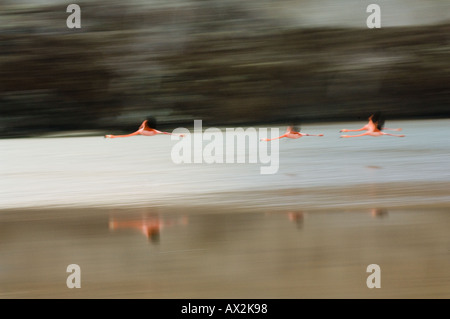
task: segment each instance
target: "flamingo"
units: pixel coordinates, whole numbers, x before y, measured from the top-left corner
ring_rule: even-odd
[[[368,130],[373,130],[376,126],[374,122],[380,122],[381,118],[381,113],[379,112],[377,112],[369,116],[368,121],[368,123],[361,128],[359,129],[352,129],[354,130],[348,129],[341,129],[340,132],[352,132]],[[388,128],[382,127],[381,130],[399,131],[403,130],[400,128]],[[383,122],[384,125],[384,120],[382,120]]]
[[[296,139],[300,138],[304,136],[323,136],[323,134],[318,134],[316,135],[312,134],[300,133],[300,131],[297,127],[293,125],[289,125],[285,133],[285,134],[282,135],[274,138],[268,139],[270,138],[264,138],[260,140],[263,141],[269,141],[277,139],[286,138]]]
[[[158,130],[154,128],[156,125],[156,121],[150,118],[143,121],[138,130],[132,133],[124,135],[105,135],[105,138],[113,138],[124,137],[128,137],[136,135],[153,136],[158,135],[156,134],[177,135],[181,137],[185,137],[184,136],[183,134],[175,134]],[[153,123],[152,128],[149,124],[149,121]]]
[[[384,124],[384,118],[381,117],[381,115],[377,114],[377,116],[371,115],[369,118],[369,123],[365,125],[367,131],[361,134],[353,135],[342,135],[339,137],[344,138],[354,137],[367,136],[365,135],[372,136],[380,136],[384,135],[400,137],[404,137],[406,135],[393,134],[382,132]],[[343,131],[345,130],[341,130],[341,132],[346,132],[350,130]],[[360,131],[364,129],[364,128],[360,129],[358,130]]]

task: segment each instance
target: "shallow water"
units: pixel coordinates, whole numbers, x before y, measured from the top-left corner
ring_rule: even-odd
[[[1,140],[0,193],[0,270],[0,298],[226,298],[285,298],[450,298],[450,227],[449,120],[430,121],[391,121],[389,127],[403,127],[404,138],[391,137],[339,139],[339,128],[359,128],[358,123],[304,125],[302,133],[323,133],[324,137],[306,137],[296,140],[281,139],[279,146],[280,169],[276,174],[260,175],[261,163],[233,164],[174,164],[169,154],[176,143],[167,136],[142,137],[108,140],[100,136],[20,139]],[[367,288],[368,266],[374,264],[381,268],[381,288]],[[79,265],[81,288],[67,288],[68,265]]]
[[[296,140],[288,139],[279,139],[279,153],[272,153],[273,159],[279,159],[279,168],[275,174],[261,174],[261,167],[270,165],[262,163],[260,156],[257,163],[249,163],[249,155],[243,158],[248,163],[174,164],[171,153],[178,141],[172,140],[167,135],[151,137],[137,136],[127,138],[105,139],[101,136],[48,138],[32,138],[0,140],[1,157],[0,176],[0,208],[94,206],[164,206],[182,203],[186,205],[225,204],[240,207],[280,206],[318,208],[347,206],[366,207],[377,205],[389,206],[450,203],[450,195],[447,187],[450,180],[449,160],[450,150],[450,120],[426,120],[420,121],[392,121],[385,124],[390,127],[401,127],[406,137],[402,138],[388,136],[377,137],[339,138],[341,128],[360,128],[364,123],[313,124],[302,126],[302,132],[313,134],[323,133],[324,137],[304,137]],[[210,142],[204,141],[203,149]],[[281,134],[285,128],[279,127]],[[262,144],[255,144],[258,149]]]

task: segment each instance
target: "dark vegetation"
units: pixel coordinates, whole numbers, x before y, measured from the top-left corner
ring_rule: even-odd
[[[194,119],[203,119],[204,125],[219,126],[258,125],[272,123],[286,123],[294,117],[306,122],[366,120],[370,113],[381,110],[387,119],[446,118],[450,116],[450,24],[373,29],[327,28],[281,28],[267,20],[261,21],[245,12],[230,7],[217,17],[205,8],[176,10],[176,19],[170,9],[132,11],[124,5],[98,9],[85,5],[83,9],[83,24],[80,30],[67,30],[65,8],[56,7],[22,10],[12,8],[2,11],[1,15],[10,19],[0,34],[0,137],[12,137],[71,130],[134,131],[147,116],[154,116],[162,127],[174,128],[180,125],[191,125]],[[13,23],[19,19],[28,20],[28,24]]]

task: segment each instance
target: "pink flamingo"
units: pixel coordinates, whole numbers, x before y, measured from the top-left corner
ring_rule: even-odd
[[[323,134],[318,134],[316,135],[312,134],[300,133],[298,129],[297,129],[292,125],[287,128],[286,133],[278,137],[272,138],[271,139],[265,138],[261,139],[261,141],[269,141],[277,139],[286,138],[296,139],[300,138],[304,136],[323,136]]]
[[[160,131],[155,129],[155,128],[150,127],[148,123],[149,119],[148,119],[144,121],[143,121],[138,130],[132,133],[124,135],[105,135],[105,138],[113,138],[124,137],[128,137],[136,135],[153,136],[158,135],[156,134],[176,135],[181,137],[185,137],[184,136],[183,134],[175,134],[167,132]]]
[[[380,136],[384,135],[400,137],[404,137],[405,135],[394,134],[386,133],[381,130],[385,129],[383,128],[385,120],[384,119],[378,111],[377,113],[370,116],[369,119],[369,123],[367,124],[362,128],[354,131],[358,131],[367,130],[364,133],[355,135],[342,135],[339,137],[344,138],[354,137],[367,136],[365,135],[372,136]],[[341,130],[341,132],[347,132],[352,130]],[[393,130],[402,130],[400,129],[390,129]]]
[[[368,123],[361,128],[359,129],[352,129],[354,130],[348,129],[341,129],[340,132],[351,132],[362,131],[367,130],[368,131],[377,129],[376,128],[376,124],[375,122],[383,123],[384,126],[384,120],[381,119],[381,114],[382,113],[378,112],[376,113],[371,115],[368,119]],[[381,127],[380,130],[400,131],[403,130],[400,128],[389,128]]]

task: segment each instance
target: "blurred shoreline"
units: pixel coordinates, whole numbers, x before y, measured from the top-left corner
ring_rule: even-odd
[[[234,205],[230,204],[226,205],[203,204],[191,205],[152,205],[132,206],[128,205],[102,206],[47,206],[4,208],[0,209],[0,221],[24,221],[43,218],[44,219],[62,218],[66,217],[83,219],[81,218],[97,214],[100,216],[114,213],[119,214],[134,214],[147,211],[153,211],[163,215],[168,214],[210,215],[219,214],[244,214],[280,213],[299,210],[312,213],[333,213],[344,212],[351,213],[366,212],[378,206],[388,211],[425,211],[429,210],[447,212],[450,210],[450,203],[437,203],[435,204],[427,203],[417,204],[403,204],[394,206],[384,205],[360,205],[356,206],[348,205],[344,205],[325,207],[304,207],[300,205],[275,206],[259,207],[250,207]]]
[[[20,206],[5,208],[0,208],[0,216],[5,217],[24,213],[49,214],[49,216],[56,216],[61,213],[80,214],[80,218],[86,213],[97,212],[101,213],[115,211],[120,212],[150,210],[173,213],[180,212],[189,212],[190,214],[241,213],[281,212],[289,210],[306,210],[312,212],[328,212],[369,210],[375,207],[381,207],[391,210],[450,210],[450,182],[431,182],[421,183],[417,186],[410,182],[376,183],[368,185],[363,184],[343,187],[334,187],[282,188],[275,190],[258,190],[212,193],[193,195],[174,196],[173,202],[183,202],[183,204],[172,204],[170,199],[152,202],[141,201],[134,204],[129,203],[121,204],[116,202],[109,204],[105,203],[101,204],[60,204]],[[329,196],[335,200],[328,200]]]

